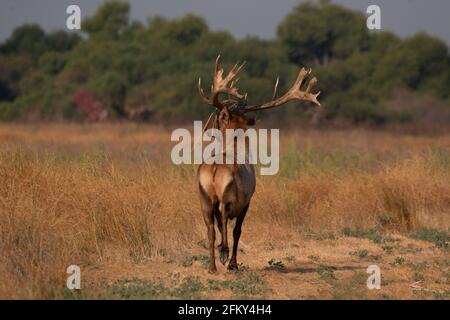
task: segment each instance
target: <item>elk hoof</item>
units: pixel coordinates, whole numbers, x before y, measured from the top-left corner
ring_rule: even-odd
[[[211,274],[215,274],[217,272],[217,268],[215,267],[213,268],[209,268],[209,271],[207,271]]]
[[[236,262],[230,262],[228,266],[228,270],[232,271],[236,271],[238,270],[238,266]]]
[[[220,260],[224,266],[227,261],[229,256],[229,249],[227,248],[223,248],[222,246],[220,253]]]

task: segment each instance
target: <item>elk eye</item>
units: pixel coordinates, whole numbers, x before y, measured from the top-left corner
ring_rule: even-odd
[[[247,125],[251,126],[255,125],[255,120],[253,118],[249,118],[248,120],[247,118]]]

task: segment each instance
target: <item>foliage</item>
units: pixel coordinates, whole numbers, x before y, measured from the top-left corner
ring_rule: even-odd
[[[292,13],[288,15],[278,28],[278,35],[287,46],[290,60],[295,63],[304,63],[310,61],[318,62],[322,64],[331,59],[336,58],[346,58],[358,51],[363,51],[367,49],[369,44],[369,35],[366,28],[364,15],[358,13],[330,3],[329,1],[321,1],[318,5],[311,2],[302,3],[296,7]]]
[[[449,249],[450,237],[447,232],[437,230],[435,229],[428,229],[424,228],[419,230],[414,234],[414,238],[434,243],[436,247],[444,249]]]
[[[400,88],[433,96],[447,104],[450,100],[450,60],[447,45],[440,40],[423,33],[402,40],[389,32],[369,32],[366,27],[364,14],[323,0],[319,2],[302,2],[279,24],[277,38],[267,40],[251,37],[236,39],[227,32],[211,31],[203,18],[191,14],[172,20],[156,16],[150,17],[146,24],[129,20],[130,4],[122,2],[106,2],[98,8],[96,14],[82,21],[82,33],[59,31],[47,33],[37,24],[26,24],[17,28],[0,47],[0,119],[6,120],[34,118],[100,120],[74,99],[78,92],[89,92],[105,110],[108,119],[145,117],[150,120],[199,118],[207,115],[210,109],[202,104],[196,89],[198,78],[202,77],[205,88],[209,87],[214,60],[220,53],[225,69],[240,59],[248,61],[240,83],[242,92],[248,92],[249,103],[255,103],[270,99],[276,75],[280,77],[279,92],[285,91],[293,81],[300,66],[312,67],[319,80],[324,120],[346,119],[354,123],[384,124],[388,122],[407,122],[416,119],[410,112],[389,109],[385,103]],[[304,118],[310,116],[298,102],[270,113],[278,119]]]

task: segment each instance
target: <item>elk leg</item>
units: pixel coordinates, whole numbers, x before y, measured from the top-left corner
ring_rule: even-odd
[[[243,210],[241,214],[237,217],[235,226],[233,230],[233,243],[232,256],[229,264],[228,267],[229,270],[236,270],[238,269],[237,258],[237,253],[238,245],[241,233],[242,224],[245,218],[247,211],[249,207],[249,203]]]
[[[228,216],[230,204],[229,203],[225,205],[221,204],[221,210],[222,228],[222,241],[220,247],[220,260],[224,266],[227,261],[229,256],[229,251],[227,239],[227,234]]]
[[[215,262],[215,237],[214,214],[214,206],[211,202],[201,186],[199,186],[201,197],[200,196],[201,202],[201,207],[203,216],[207,229],[207,233],[209,244],[210,257],[209,272],[214,274],[217,270]]]
[[[217,201],[214,206],[214,215],[217,222],[219,231],[220,231],[221,235],[222,236],[222,225],[223,225],[222,221],[222,217],[219,210],[219,205]],[[222,243],[222,237],[221,238],[221,242],[218,246],[219,253],[220,251],[221,253]]]
[[[214,274],[217,270],[215,262],[215,245],[214,247],[215,241],[215,233],[214,220],[214,216],[211,211],[211,215],[204,215],[205,225],[206,223],[207,228],[207,232],[209,243],[210,259],[209,268],[209,272]]]

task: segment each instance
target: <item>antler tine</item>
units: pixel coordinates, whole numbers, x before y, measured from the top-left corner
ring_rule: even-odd
[[[302,67],[298,74],[295,82],[293,86],[281,97],[275,100],[278,83],[278,78],[274,90],[274,94],[272,100],[263,104],[255,105],[249,105],[243,108],[243,112],[247,112],[278,107],[292,100],[303,100],[312,102],[319,106],[320,104],[317,98],[321,92],[315,94],[311,93],[312,87],[318,82],[316,77],[310,80],[305,91],[302,91],[301,88],[303,82],[312,71],[312,69],[307,70]]]
[[[245,61],[241,64],[237,63],[235,64],[225,77],[223,77],[224,71],[223,69],[219,67],[220,55],[218,55],[215,62],[215,68],[213,78],[213,82],[211,88],[211,97],[206,97],[201,87],[201,80],[199,80],[199,93],[202,98],[204,102],[217,108],[221,109],[227,105],[228,105],[235,100],[230,99],[222,101],[219,100],[219,94],[225,94],[235,97],[241,100],[244,96],[239,93],[238,89],[235,85],[239,79],[233,80],[235,77],[245,65]]]
[[[231,83],[229,87],[231,89],[233,89],[235,83],[237,83],[237,80],[233,81],[231,80],[238,74],[245,64],[245,62],[243,62],[240,66],[237,62],[228,73],[224,79],[222,79],[223,69],[220,69],[218,75],[220,75],[220,80],[225,87],[228,87],[228,83],[231,81],[232,81]]]
[[[318,105],[319,106],[321,106],[320,102],[317,99],[317,98],[321,93],[321,91],[320,91],[315,94],[311,94],[311,99],[310,101]]]
[[[312,88],[318,81],[316,77],[315,77],[309,81],[307,88],[305,92],[307,93],[311,93],[310,92]]]
[[[237,62],[234,66],[230,72],[231,73],[233,73],[233,77],[239,73],[241,69],[245,66],[246,62],[247,61],[243,61],[241,65],[240,66]]]
[[[236,63],[224,78],[223,75],[225,70],[219,67],[220,55],[218,55],[215,62],[215,67],[212,86],[211,84],[211,98],[205,95],[201,86],[201,78],[199,78],[198,86],[198,90],[201,97],[206,104],[211,105],[219,109],[221,109],[227,106],[237,106],[237,101],[230,98],[233,97],[240,99],[247,98],[247,93],[244,95],[240,94],[237,87],[235,86],[239,79],[240,78],[233,80],[245,65],[245,60],[242,64]],[[279,82],[279,78],[278,76],[274,87],[272,100],[263,104],[253,105],[248,105],[240,109],[244,112],[254,111],[263,109],[267,109],[280,106],[292,100],[300,100],[309,101],[319,106],[320,104],[317,98],[320,94],[320,91],[314,94],[310,92],[314,86],[318,81],[315,77],[310,80],[305,91],[300,90],[303,82],[311,73],[312,69],[306,70],[305,68],[301,68],[294,84],[282,97],[276,99]],[[219,94],[228,94],[229,99],[225,100],[219,100]]]
[[[303,67],[302,68],[299,73],[296,80],[294,86],[293,85],[292,89],[300,89],[305,78],[310,74],[312,70],[311,69],[307,70]]]
[[[219,68],[218,66],[220,58],[220,54],[219,54],[216,59],[215,64],[215,74],[216,74]]]
[[[311,90],[318,81],[316,77],[313,77],[309,82],[306,90],[305,93],[311,95],[311,99],[310,101],[317,104],[319,106],[321,106],[320,102],[317,99],[321,92],[320,91],[315,94],[311,94]]]
[[[272,100],[274,100],[276,98],[277,92],[279,81],[279,76],[278,76],[275,84],[273,93]]]
[[[203,89],[201,85],[201,77],[199,77],[198,86],[198,90],[199,94],[204,102],[208,104],[210,104],[211,103],[209,98],[205,95]]]

